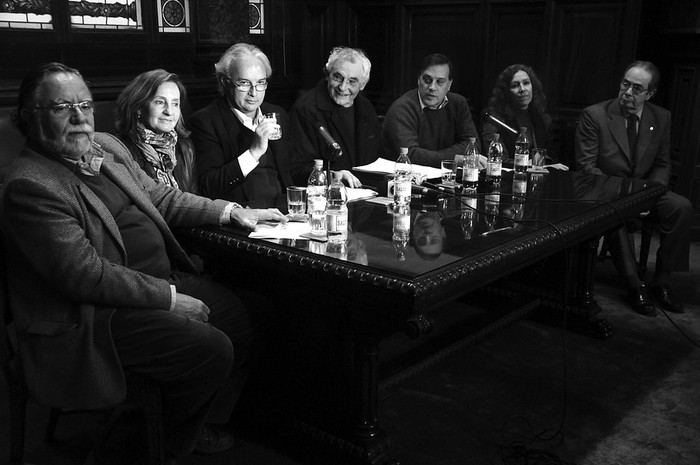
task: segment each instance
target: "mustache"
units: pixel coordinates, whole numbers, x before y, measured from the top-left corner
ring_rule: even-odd
[[[66,134],[75,134],[90,133],[94,132],[94,130],[92,126],[86,125],[83,125],[79,126],[75,126],[70,129]]]

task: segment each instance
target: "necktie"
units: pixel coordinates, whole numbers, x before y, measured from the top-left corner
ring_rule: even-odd
[[[627,133],[630,151],[630,155],[634,156],[637,138],[637,123],[639,119],[636,114],[632,114],[627,117]]]

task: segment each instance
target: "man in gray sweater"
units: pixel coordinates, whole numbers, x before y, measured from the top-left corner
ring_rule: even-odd
[[[467,99],[459,94],[449,92],[453,81],[452,64],[446,56],[438,53],[429,55],[423,59],[418,77],[418,87],[407,92],[396,100],[388,110],[383,128],[382,139],[385,157],[390,158],[392,154],[398,155],[400,147],[408,147],[409,155],[413,163],[429,166],[439,167],[442,160],[453,160],[456,154],[464,154],[470,136],[478,138]]]

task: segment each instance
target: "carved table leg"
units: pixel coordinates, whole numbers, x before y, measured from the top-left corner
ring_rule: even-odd
[[[613,333],[612,327],[607,320],[594,317],[602,311],[594,296],[595,267],[597,262],[598,238],[583,242],[578,248],[579,260],[579,265],[577,270],[572,270],[576,282],[574,298],[581,309],[582,313],[571,329],[573,330],[598,339],[607,339],[611,337]]]
[[[363,462],[369,464],[397,463],[385,456],[391,443],[385,432],[379,427],[378,412],[378,343],[374,338],[355,335],[355,362],[354,387],[357,416],[355,420],[353,435],[359,443],[363,444],[364,453]]]

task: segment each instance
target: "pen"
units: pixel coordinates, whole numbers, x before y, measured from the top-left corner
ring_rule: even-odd
[[[481,236],[486,236],[486,235],[510,229],[512,229],[516,226],[515,225],[511,225],[511,226],[504,227],[488,231],[481,233]]]

